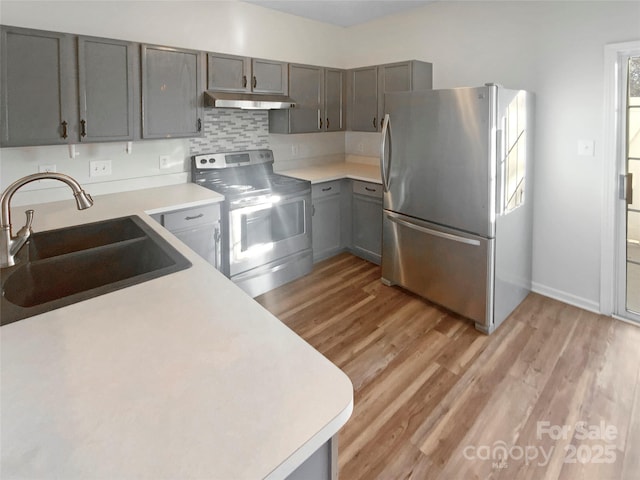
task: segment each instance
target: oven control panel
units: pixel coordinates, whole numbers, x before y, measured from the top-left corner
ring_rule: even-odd
[[[260,149],[258,150],[251,150],[236,152],[230,152],[203,154],[192,156],[194,167],[199,170],[217,169],[261,164],[266,163],[273,163],[274,159],[272,151],[268,149]]]

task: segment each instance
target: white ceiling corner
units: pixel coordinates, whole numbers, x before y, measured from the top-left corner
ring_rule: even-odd
[[[432,2],[434,0],[242,0],[246,2],[282,12],[334,25],[342,27],[348,27],[368,22],[372,20],[408,10],[420,7]]]

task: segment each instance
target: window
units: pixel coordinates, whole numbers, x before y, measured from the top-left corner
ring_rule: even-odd
[[[502,159],[504,176],[504,188],[503,205],[504,213],[511,211],[523,204],[525,200],[526,162],[526,92],[520,91],[508,106],[504,121],[504,158]]]

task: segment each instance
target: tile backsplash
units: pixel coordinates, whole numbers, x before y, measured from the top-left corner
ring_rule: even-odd
[[[203,153],[235,151],[252,149],[269,148],[269,127],[268,110],[249,110],[206,108],[204,115],[204,133],[202,137],[189,139],[191,155]]]

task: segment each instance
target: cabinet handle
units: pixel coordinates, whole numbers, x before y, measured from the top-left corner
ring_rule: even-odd
[[[323,120],[321,117],[319,120],[319,129],[322,130],[323,126]]]
[[[321,189],[323,192],[332,190],[332,187],[326,187]]]
[[[316,208],[315,210],[315,205],[312,205],[312,216],[316,215],[315,214]]]
[[[247,76],[245,75],[243,75],[242,80],[242,87],[245,88],[247,87]]]
[[[329,129],[330,127],[330,122],[328,116],[326,119],[326,128]]]
[[[221,247],[220,243],[221,235],[220,228],[219,224],[215,226],[214,233],[214,251],[215,265],[214,265],[216,269],[220,270],[222,261],[221,258]]]
[[[201,218],[205,215],[202,213],[201,214],[194,216],[189,216],[185,217],[185,220],[194,220],[196,219]]]
[[[62,127],[62,133],[61,135],[63,139],[66,139],[68,137],[67,132],[67,125],[68,125],[66,121],[62,121],[61,125]]]
[[[257,86],[257,79],[255,75],[253,77],[253,82],[252,87],[255,89]]]
[[[86,122],[84,119],[80,121],[81,125],[81,134],[80,134],[83,138],[87,135],[86,130]]]
[[[365,190],[371,192],[376,192],[377,190],[375,188],[365,187]]]
[[[202,130],[202,121],[199,117],[197,120],[197,132],[201,132]]]
[[[375,116],[374,115],[372,123],[374,128],[378,129],[377,128],[377,120]]]

